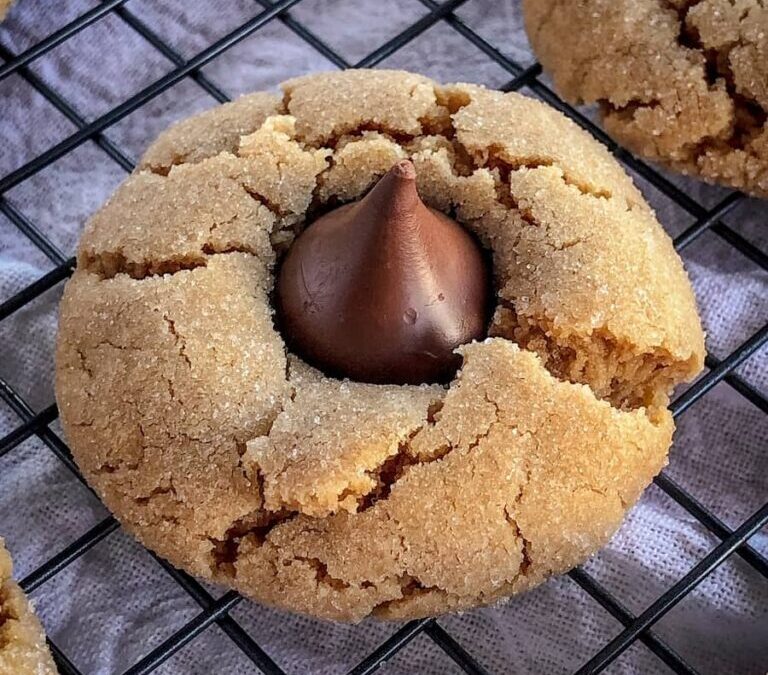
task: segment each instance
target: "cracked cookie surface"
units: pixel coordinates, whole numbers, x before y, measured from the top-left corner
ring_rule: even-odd
[[[255,599],[316,616],[346,620],[423,616],[495,601],[576,565],[604,543],[665,461],[674,425],[665,405],[673,385],[697,375],[703,364],[703,338],[689,282],[669,240],[632,182],[606,151],[560,114],[532,99],[461,84],[441,86],[419,75],[394,71],[347,71],[299,78],[283,84],[284,95],[253,94],[173,126],[148,149],[138,169],[87,224],[78,249],[78,268],[64,291],[57,349],[57,397],[66,434],[83,473],[124,525],[149,547],[190,572],[236,588]],[[304,226],[325,209],[358,198],[396,162],[408,156],[416,166],[419,191],[426,204],[449,213],[474,233],[493,256],[496,307],[488,340],[462,347],[463,366],[450,386],[387,386],[332,380],[288,353],[274,322],[270,298],[275,264]]]
[[[523,2],[528,37],[543,66],[551,73],[558,91],[571,102],[599,103],[606,131],[635,152],[666,164],[679,171],[743,190],[758,196],[768,197],[768,6],[761,0],[582,0],[573,3],[556,0],[527,0]]]
[[[22,591],[12,578],[12,561],[2,538],[0,538],[0,673],[19,675],[56,675],[57,671],[47,646],[43,628]]]

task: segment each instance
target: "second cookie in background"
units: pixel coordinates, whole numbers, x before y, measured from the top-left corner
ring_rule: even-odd
[[[531,44],[546,71],[552,76],[558,92],[572,103],[598,103],[605,128],[618,141],[636,153],[665,164],[678,171],[768,198],[768,8],[759,0],[669,0],[584,0],[562,3],[555,0],[524,0],[525,24]]]

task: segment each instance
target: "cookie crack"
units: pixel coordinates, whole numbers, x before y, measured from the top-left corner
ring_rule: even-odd
[[[527,538],[520,525],[517,513],[520,509],[527,490],[532,481],[532,471],[530,459],[526,457],[523,469],[524,477],[520,484],[517,494],[512,502],[504,505],[503,510],[505,519],[515,531],[515,535],[521,546],[521,562],[517,572],[514,577],[509,583],[513,586],[520,579],[528,575],[533,565],[532,556],[532,541]],[[527,436],[531,438],[538,450],[539,442],[535,434],[526,431]]]
[[[168,329],[168,333],[173,336],[175,344],[181,357],[190,369],[192,368],[192,363],[186,351],[186,339],[178,331],[174,320],[170,318],[166,313],[162,317],[166,324]],[[172,385],[169,379],[169,385],[171,389],[172,398],[174,399]]]
[[[386,459],[377,469],[365,473],[377,482],[375,488],[359,498],[357,513],[368,510],[386,501],[390,496],[392,491],[401,480],[405,478],[412,467],[429,464],[442,460],[462,445],[461,443],[453,443],[443,435],[444,442],[430,448],[429,453],[413,451],[412,444],[414,439],[427,428],[436,426],[437,416],[443,404],[442,400],[425,424],[414,430],[404,442],[399,445],[397,452]],[[483,440],[487,439],[494,427],[501,422],[500,418],[501,412],[497,403],[484,392],[485,401],[493,406],[495,419],[491,422],[486,430],[476,435],[474,439],[466,445],[465,452],[469,453],[476,449]]]
[[[122,273],[136,280],[140,280],[150,277],[156,277],[175,274],[181,271],[190,270],[207,266],[207,261],[204,256],[191,254],[174,256],[162,260],[144,259],[137,261],[129,260],[121,249],[114,251],[90,252],[80,257],[78,266],[88,272],[97,276],[102,280],[111,279]]]
[[[367,493],[357,495],[358,503],[357,513],[363,512],[373,508],[376,504],[386,501],[389,497],[393,488],[401,478],[405,476],[411,467],[422,462],[408,452],[409,442],[423,427],[419,427],[406,442],[400,444],[395,454],[391,455],[381,464],[376,468],[365,472],[367,476],[374,481],[375,487]]]
[[[284,209],[278,203],[271,200],[257,191],[252,187],[241,183],[240,185],[247,195],[266,208],[279,219],[281,219],[293,214],[291,212]]]
[[[412,431],[404,441],[399,444],[396,452],[388,457],[376,468],[366,471],[366,475],[374,481],[375,487],[367,493],[357,495],[358,503],[357,513],[368,510],[376,504],[387,500],[391,493],[392,488],[405,476],[412,466],[429,463],[442,458],[450,452],[451,446],[447,442],[433,449],[433,453],[428,458],[424,458],[412,452],[411,447],[414,438],[426,428],[433,427],[437,424],[440,412],[444,405],[444,400],[435,400],[428,408],[426,422]]]
[[[79,348],[75,347],[75,351],[79,359],[80,363],[80,369],[84,371],[88,375],[89,379],[93,380],[94,376],[93,371],[88,364],[85,352]]]
[[[22,623],[22,615],[18,607],[11,597],[6,597],[8,590],[7,583],[12,583],[12,579],[7,579],[0,582],[0,649],[4,648],[11,643],[14,630],[10,624],[15,623]]]
[[[319,557],[308,557],[295,555],[289,560],[306,563],[314,572],[316,583],[327,586],[336,591],[343,591],[352,588],[352,584],[343,579],[332,576],[328,571],[327,565]],[[371,582],[364,581],[360,586],[367,587],[372,586]]]
[[[554,158],[543,155],[534,155],[510,157],[505,155],[507,150],[501,145],[491,144],[488,148],[474,154],[475,165],[476,169],[484,168],[496,172],[502,185],[508,185],[511,174],[520,170],[553,167],[557,169],[564,184],[575,188],[583,195],[599,199],[610,200],[614,199],[613,193],[609,188],[592,186],[576,177],[556,162]],[[511,194],[511,200],[505,205],[520,211],[516,198]]]
[[[513,172],[543,166],[553,166],[560,170],[560,177],[564,184],[575,187],[583,194],[594,198],[611,200],[610,192],[592,191],[580,184],[569,181],[556,164],[540,163],[533,167],[528,167],[500,172],[495,166],[493,171],[497,172],[498,180],[494,181],[494,185],[498,200],[510,210],[516,212],[523,221],[532,226],[544,230],[545,236],[542,243],[555,251],[561,251],[588,242],[592,237],[577,237],[566,240],[558,244],[554,243],[550,234],[550,226],[538,220],[531,209],[524,206],[511,188],[510,177]],[[514,244],[512,249],[516,251],[522,236],[522,231]],[[625,204],[627,211],[631,208]]]
[[[375,616],[386,616],[389,610],[408,603],[415,598],[427,595],[432,593],[436,593],[458,599],[461,597],[435,585],[426,585],[419,579],[407,573],[394,577],[400,587],[400,597],[389,599],[378,603],[371,608],[370,613]]]
[[[135,461],[127,461],[123,460],[119,457],[115,457],[104,461],[93,469],[91,471],[95,476],[119,473],[130,473],[136,471],[144,461],[146,451],[145,438],[145,430],[140,422],[137,427],[141,437],[141,442],[139,446],[140,456]]]
[[[521,543],[521,555],[522,559],[518,571],[510,583],[515,584],[519,578],[527,576],[532,566],[531,548],[532,544],[530,539],[526,538],[522,531],[517,520],[510,511],[508,505],[505,505],[504,510],[505,519],[514,530],[516,539]],[[518,496],[517,503],[519,503],[520,496]]]
[[[290,115],[290,104],[292,99],[293,91],[287,88],[284,88],[279,107],[279,113],[285,115]]]
[[[704,0],[685,0],[682,4],[676,3],[671,0],[661,0],[663,7],[675,13],[680,21],[684,21],[689,10],[693,7],[701,3]]]
[[[206,537],[211,545],[211,570],[214,575],[222,575],[231,580],[236,576],[236,563],[239,556],[239,549],[242,542],[246,539],[260,547],[267,543],[271,534],[274,529],[299,517],[299,513],[285,510],[273,511],[258,509],[233,521],[221,538],[210,536]],[[258,471],[256,475],[259,494],[263,504],[263,479]]]
[[[545,315],[519,314],[513,301],[500,297],[496,316],[490,328],[490,336],[513,340],[521,349],[536,353],[549,373],[558,380],[588,386],[597,399],[604,400],[617,410],[630,411],[664,403],[669,390],[679,374],[687,372],[689,361],[677,361],[666,348],[659,346],[628,358],[633,349],[604,326],[593,330],[590,335],[555,335],[555,323]],[[600,355],[599,360],[590,354]]]
[[[178,496],[176,489],[173,484],[172,479],[169,478],[169,484],[165,486],[161,485],[154,488],[147,494],[139,497],[133,497],[134,501],[137,505],[144,506],[148,505],[152,500],[159,496],[170,495],[179,504],[181,501]]]
[[[105,462],[91,470],[96,475],[113,474],[122,471],[134,471],[138,469],[139,463],[137,462],[119,462],[115,463],[109,462]]]
[[[201,244],[199,253],[192,252],[160,258],[129,259],[121,248],[111,251],[90,252],[79,255],[78,267],[104,280],[112,279],[121,274],[136,280],[173,275],[183,271],[189,271],[207,266],[210,256],[237,253],[246,254],[258,258],[261,252],[246,243],[219,243],[212,239]],[[209,228],[209,237],[221,226],[235,222],[240,216],[236,215],[224,222],[216,221]]]

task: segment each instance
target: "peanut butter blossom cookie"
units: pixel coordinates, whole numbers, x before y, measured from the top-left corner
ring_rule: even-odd
[[[0,673],[7,675],[56,675],[57,671],[47,646],[44,631],[23,593],[12,577],[12,560],[0,537]]]
[[[761,0],[581,0],[570,2],[554,0],[523,0],[526,26],[531,44],[544,67],[551,73],[558,91],[572,102],[598,103],[607,132],[635,152],[711,182],[721,183],[768,198],[768,6]]]
[[[571,568],[603,545],[665,461],[674,426],[666,407],[673,385],[693,377],[703,368],[703,337],[689,281],[669,239],[634,185],[609,153],[559,113],[532,99],[465,84],[441,85],[409,72],[353,70],[298,78],[282,84],[283,94],[255,93],[173,126],[149,148],[136,171],[87,225],[78,249],[78,266],[63,297],[57,355],[57,397],[66,434],[83,473],[130,532],[176,565],[264,602],[315,616],[355,622],[371,614],[392,619],[423,616],[495,602]]]

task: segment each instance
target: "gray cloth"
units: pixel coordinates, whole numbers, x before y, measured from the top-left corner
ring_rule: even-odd
[[[50,636],[85,673],[121,672],[194,616],[200,608],[132,538],[120,529],[32,594]],[[566,576],[501,606],[473,611],[439,620],[481,663],[494,673],[557,673],[574,671],[622,627]],[[667,472],[734,528],[761,505],[768,494],[768,418],[722,382],[681,419]],[[763,674],[768,666],[768,583],[735,555],[665,617],[654,630],[702,673]],[[35,437],[0,459],[0,530],[16,560],[17,575],[23,577],[107,515],[105,510]],[[650,488],[608,546],[585,565],[587,570],[638,614],[719,542],[655,486]],[[31,68],[90,121],[172,69],[173,65],[116,15],[110,15],[33,63]],[[752,263],[710,231],[685,251],[685,262],[696,289],[711,353],[722,358],[757,330],[768,317],[767,277]],[[7,198],[69,257],[84,222],[124,177],[123,171],[94,142],[87,142],[10,191]],[[279,664],[290,673],[336,673],[348,669],[393,632],[397,626],[373,621],[350,627],[295,616],[243,601],[232,614]],[[283,78],[334,67],[280,22],[273,21],[204,68],[204,73],[231,95],[275,87]],[[63,285],[59,285],[0,324],[0,373],[37,411],[53,402],[53,357],[57,306]],[[382,2],[375,0],[305,0],[291,14],[328,42],[353,63],[427,12],[417,0]],[[77,130],[18,74],[0,82],[0,176],[18,167]],[[199,2],[133,0],[126,6],[187,59],[262,10],[257,1]],[[464,80],[500,87],[512,76],[443,21],[379,65],[416,70],[444,81]],[[186,79],[107,130],[106,135],[134,159],[168,123],[215,104],[192,79]],[[0,43],[18,53],[89,8],[94,2],[19,0],[0,29]],[[457,12],[470,26],[509,56],[527,65],[532,62],[517,3],[471,0]],[[187,646],[159,670],[164,673],[241,673],[255,670],[216,625]],[[0,301],[7,299],[54,267],[4,216],[0,215]],[[385,673],[452,673],[457,667],[425,636],[420,636],[386,665]],[[763,249],[768,238],[768,203],[751,199],[726,218],[738,232]],[[637,643],[610,668],[609,673],[667,673],[665,666],[642,645]],[[694,219],[645,182],[638,182],[673,237]],[[674,176],[672,180],[705,206],[717,203],[728,192]],[[766,390],[766,349],[738,369],[742,376],[759,389]],[[0,403],[0,437],[20,423],[10,409]],[[751,539],[755,547],[768,554],[768,537],[764,532]]]

